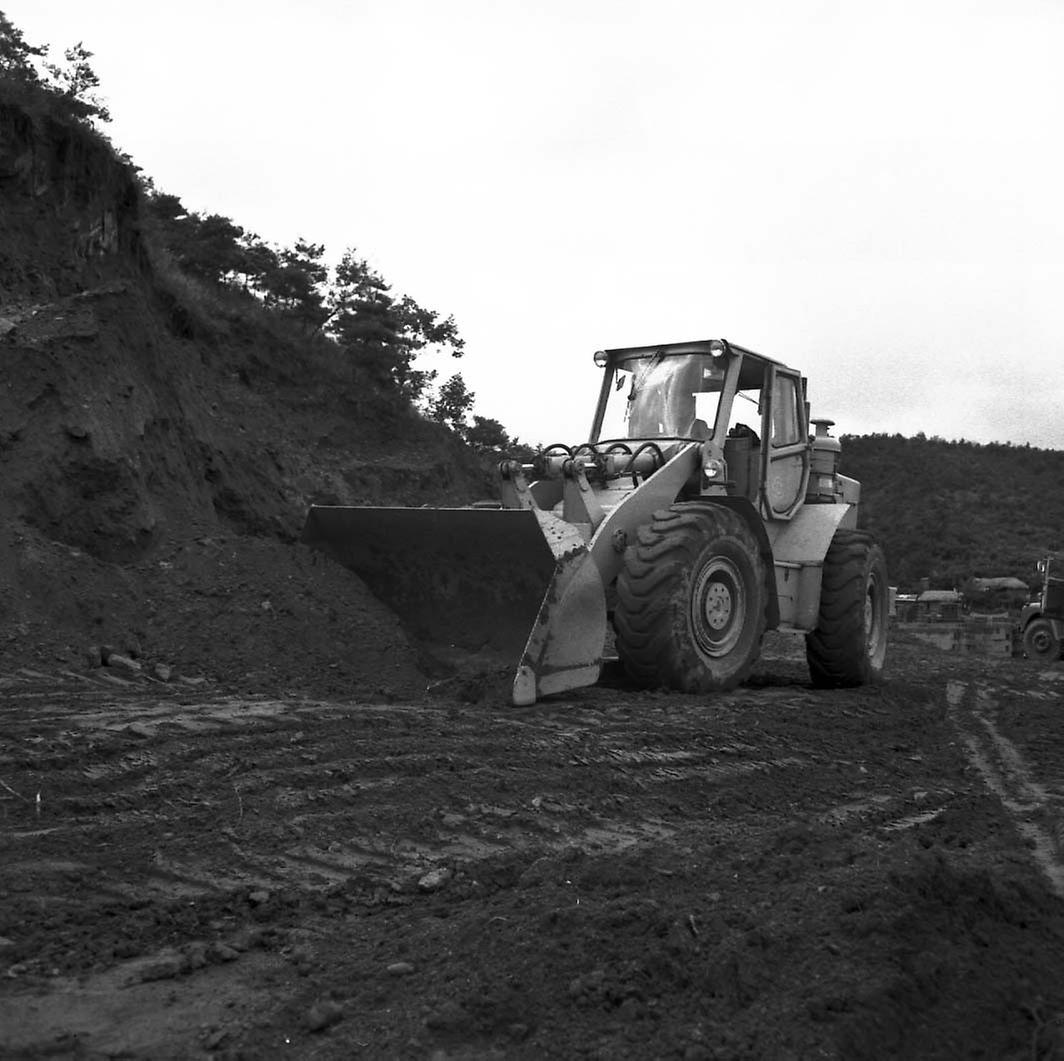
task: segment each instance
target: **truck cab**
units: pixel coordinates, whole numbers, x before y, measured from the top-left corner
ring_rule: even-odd
[[[1020,629],[1024,653],[1028,658],[1050,662],[1060,659],[1064,645],[1064,564],[1054,553],[1050,553],[1035,565],[1042,581],[1037,596],[1022,609],[1020,619]]]

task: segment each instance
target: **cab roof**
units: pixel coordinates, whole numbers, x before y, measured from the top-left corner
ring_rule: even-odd
[[[655,344],[633,347],[608,349],[604,352],[608,355],[611,364],[628,359],[642,357],[686,355],[693,354],[711,354],[710,345],[723,343],[728,353],[743,355],[744,369],[740,383],[740,388],[749,389],[759,385],[752,380],[747,366],[752,362],[763,366],[771,364],[791,371],[795,371],[782,362],[738,345],[727,340],[715,338],[695,341]]]

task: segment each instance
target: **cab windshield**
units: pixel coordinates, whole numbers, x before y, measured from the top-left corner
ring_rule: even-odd
[[[599,436],[601,440],[681,437],[702,440],[712,437],[720,398],[724,385],[726,360],[713,358],[703,354],[658,354],[631,358],[618,361]]]

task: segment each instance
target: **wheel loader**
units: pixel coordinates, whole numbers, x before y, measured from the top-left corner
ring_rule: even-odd
[[[602,350],[593,356],[603,375],[588,442],[545,446],[530,463],[501,459],[495,473],[498,499],[450,509],[311,506],[301,539],[356,572],[422,642],[509,660],[514,705],[598,682],[604,661],[616,658],[637,686],[703,693],[732,689],[748,676],[769,628],[805,635],[809,672],[817,687],[855,686],[875,679],[883,668],[887,645],[888,586],[884,553],[869,534],[857,529],[860,484],[839,473],[840,442],[829,434],[832,420],[810,420],[805,378],[793,368],[724,339]]]
[[[1042,581],[1037,598],[1024,605],[1020,615],[1019,626],[1024,653],[1028,658],[1048,662],[1060,659],[1064,653],[1064,575],[1059,560],[1052,552],[1038,562],[1037,569]]]

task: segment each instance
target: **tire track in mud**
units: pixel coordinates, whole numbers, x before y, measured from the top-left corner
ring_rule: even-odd
[[[1063,909],[1011,823],[1018,815],[1049,837],[1060,818],[1064,748],[1037,756],[1019,707],[1028,672],[931,671],[919,660],[893,681],[858,691],[811,692],[803,673],[778,665],[765,683],[712,699],[602,688],[516,712],[496,703],[424,700],[412,705],[226,696],[219,690],[7,688],[0,702],[0,1024],[30,1001],[41,1008],[20,1042],[49,1045],[60,1030],[115,1056],[139,1041],[91,1022],[138,1005],[159,1028],[137,1056],[187,1055],[223,1041],[226,1056],[349,1057],[356,1041],[370,1056],[940,1056],[944,1041],[957,1053],[1015,1057],[1032,1039],[1014,1000],[1044,997],[1058,1009],[1063,934],[1049,931]],[[307,1027],[321,997],[343,1006],[337,1033]]]
[[[1059,898],[1064,898],[1064,793],[1056,793],[1036,778],[1017,746],[1000,732],[994,720],[998,707],[993,688],[987,685],[972,685],[956,680],[947,682],[946,695],[949,716],[961,740],[968,761],[981,776],[986,787],[997,796],[1021,836],[1026,840],[1034,860]]]
[[[61,874],[83,873],[81,896],[105,903],[118,896],[128,899],[222,895],[292,882],[274,837],[241,836],[246,801],[261,795],[267,781],[286,791],[299,792],[317,755],[301,755],[304,733],[331,705],[316,701],[287,701],[190,694],[189,689],[146,696],[144,690],[116,691],[24,688],[9,690],[4,707],[4,727],[0,750],[0,777],[17,779],[18,787],[5,785],[12,805],[0,815],[0,847],[6,851],[0,879],[30,875],[47,893]],[[112,857],[107,849],[129,851],[128,873],[105,880],[92,879],[89,866],[51,857],[51,850],[70,844],[99,847],[102,861]],[[22,790],[42,793],[34,818],[28,820]],[[409,709],[382,705],[361,709],[364,717],[383,712],[394,718]],[[270,774],[260,777],[259,759]]]
[[[932,803],[907,795],[916,784],[940,797],[942,789],[919,778],[921,763],[856,746],[849,730],[894,732],[894,700],[841,695],[827,705],[801,685],[789,683],[706,700],[600,690],[523,711],[431,701],[385,704],[233,696],[207,690],[14,689],[0,711],[0,780],[18,775],[20,792],[42,787],[43,812],[13,801],[0,811],[0,887],[39,893],[55,924],[78,906],[108,920],[147,901],[163,923],[191,906],[202,920],[221,908],[230,916],[258,908],[255,892],[312,905],[336,889],[374,902],[410,901],[443,873],[459,893],[484,880],[534,878],[577,855],[611,866],[650,857],[666,864],[697,851],[774,850],[798,811],[812,837],[822,823],[841,836],[918,825]],[[825,730],[825,713],[841,727]]]
[[[409,888],[438,866],[460,869],[503,858],[531,862],[574,848],[598,856],[673,840],[689,809],[723,786],[809,769],[823,760],[810,749],[767,737],[756,745],[738,738],[741,710],[735,697],[681,712],[674,706],[554,705],[525,713],[458,711],[444,704],[364,704],[237,697],[185,690],[148,696],[143,689],[124,690],[11,688],[0,762],[43,791],[43,814],[0,818],[0,841],[10,861],[2,876],[24,871],[44,880],[81,873],[83,897],[99,900],[232,895],[255,888],[320,890],[356,878],[394,888]],[[88,865],[70,865],[59,854],[68,843],[130,853],[128,873],[99,879]]]

